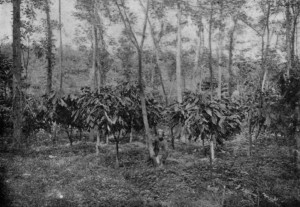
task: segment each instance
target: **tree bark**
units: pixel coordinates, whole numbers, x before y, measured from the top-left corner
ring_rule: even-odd
[[[211,135],[210,142],[210,158],[212,162],[215,160],[215,137],[214,136],[216,135]]]
[[[176,71],[177,95],[177,99],[178,103],[182,103],[182,78],[181,61],[181,44],[182,46],[181,37],[181,7],[180,2],[177,2],[177,45],[176,62]]]
[[[93,91],[98,89],[98,80],[97,69],[97,65],[98,47],[98,39],[97,28],[94,24],[93,27],[93,55],[92,66],[92,70],[90,74],[91,87]]]
[[[210,82],[211,98],[211,102],[213,99],[213,89],[214,91],[213,84],[213,79],[214,77],[212,63],[212,24],[213,18],[212,20],[213,16],[213,4],[211,0],[210,11],[209,28],[209,64],[210,78]]]
[[[60,41],[60,56],[59,60],[60,64],[60,91],[62,94],[63,90],[63,52],[62,35],[62,29],[61,12],[61,0],[59,0],[59,33],[60,37],[59,35]]]
[[[264,92],[264,88],[267,80],[268,70],[268,63],[269,57],[268,59],[269,54],[270,40],[270,33],[269,22],[271,6],[270,1],[267,1],[268,7],[267,9],[266,24],[267,38],[266,36],[267,41],[266,42],[266,46],[265,51],[262,50],[263,53],[264,51],[264,57],[262,61],[263,61],[262,65],[264,72],[262,83],[262,89],[261,87],[262,92]],[[262,39],[264,38],[262,35]]]
[[[251,111],[247,112],[249,113],[248,116],[248,135],[249,141],[248,156],[251,157],[252,155],[252,139],[251,124],[252,113]]]
[[[296,32],[297,34],[297,28],[299,12],[300,7],[296,5],[293,5],[293,9],[292,24],[290,44],[291,63],[293,67],[295,64],[296,59],[295,52],[295,44],[297,41],[297,37]]]
[[[290,1],[288,1],[286,7],[286,12],[285,10],[286,18],[286,36],[287,52],[287,72],[286,72],[288,79],[290,76],[290,71],[292,66],[291,53],[291,34],[290,36],[291,30],[290,23],[291,19],[290,8]]]
[[[223,20],[223,0],[221,0],[220,5],[220,17],[219,21],[220,21],[218,41],[218,90],[217,95],[218,93],[218,99],[221,99],[222,90],[222,68],[221,66],[222,62],[223,44],[223,37],[222,35],[224,31],[223,30],[222,22]]]
[[[202,24],[200,23],[198,26],[198,34],[197,32],[198,36],[197,45],[195,58],[194,69],[194,73],[193,71],[194,77],[192,77],[194,80],[195,86],[197,91],[198,88],[197,87],[198,82],[197,81],[197,77],[198,79],[197,73],[199,69],[199,63],[201,47],[204,45],[201,45],[201,41],[202,37],[201,32],[202,28]],[[202,21],[202,19],[200,16],[200,21]],[[200,72],[200,77],[201,75],[201,70]],[[201,89],[201,84],[200,86],[200,91]]]
[[[52,30],[50,14],[50,0],[46,0],[45,8],[47,23],[47,63],[48,61],[47,68],[47,82],[46,93],[48,94],[51,92],[52,88],[52,68],[53,64],[52,57]]]
[[[233,80],[233,75],[232,66],[233,60],[234,43],[234,35],[236,27],[237,22],[237,18],[233,18],[233,20],[234,24],[232,29],[230,30],[229,37],[229,56],[228,65],[229,81],[228,85],[229,87],[229,96],[231,97],[233,92],[233,88],[232,84]]]
[[[16,149],[21,149],[22,143],[22,139],[23,135],[22,132],[22,128],[23,122],[22,124],[23,115],[22,117],[23,111],[22,112],[23,104],[22,94],[21,81],[22,65],[21,54],[21,29],[20,31],[21,23],[21,13],[20,15],[21,0],[14,0],[13,3],[13,67],[12,71],[13,79],[13,131],[13,137],[14,141],[13,144]]]

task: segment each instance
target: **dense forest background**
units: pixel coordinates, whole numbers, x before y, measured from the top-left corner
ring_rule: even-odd
[[[52,0],[0,0],[0,26],[0,84],[1,186],[3,193],[2,197],[9,206],[295,206],[299,205],[300,139],[299,126],[300,116],[299,33],[300,1],[296,0],[77,0],[70,1]]]

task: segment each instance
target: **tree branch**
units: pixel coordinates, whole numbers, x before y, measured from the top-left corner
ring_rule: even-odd
[[[138,47],[139,49],[139,45],[135,35],[132,28],[129,20],[125,10],[123,9],[124,11],[124,16],[121,10],[120,6],[117,1],[118,0],[116,0],[114,1],[118,9],[122,20],[126,30],[130,32],[132,34],[129,37],[131,41],[137,49]],[[123,3],[123,7],[124,7],[124,1]],[[126,16],[126,20],[125,18]]]

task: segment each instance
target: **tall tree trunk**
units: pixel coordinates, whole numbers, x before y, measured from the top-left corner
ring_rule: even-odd
[[[197,45],[195,58],[194,69],[194,73],[193,71],[194,77],[192,77],[194,81],[193,81],[197,91],[198,87],[197,89],[198,80],[197,82],[198,76],[197,76],[199,69],[199,63],[201,47],[204,45],[201,45],[202,34],[201,33],[202,28],[202,24],[199,24],[198,27],[198,34],[197,32],[198,36]],[[202,20],[201,16],[200,18],[200,22]],[[201,89],[201,84],[200,86],[200,91]],[[199,72],[201,73],[201,71]],[[201,74],[199,75],[201,76]]]
[[[288,79],[290,76],[290,71],[292,66],[291,53],[291,27],[290,23],[291,19],[290,6],[290,1],[288,0],[286,7],[286,12],[285,10],[286,18],[286,36],[287,52],[287,74],[286,72]]]
[[[294,46],[295,50],[294,48],[295,52],[294,50],[295,56],[296,61],[299,57],[298,56],[298,33],[299,35],[298,31],[299,33],[298,29],[299,31],[298,24],[297,22],[296,29],[295,30],[295,37]],[[297,21],[298,22],[298,18],[297,16]]]
[[[144,126],[145,130],[145,133],[149,155],[149,156],[153,161],[157,165],[158,164],[155,155],[152,142],[153,142],[153,139],[151,135],[148,119],[147,112],[145,94],[144,90],[143,75],[143,67],[142,62],[143,48],[145,37],[146,30],[148,19],[148,14],[150,2],[150,0],[147,0],[146,12],[145,13],[145,18],[143,26],[143,33],[141,42],[138,46],[138,42],[136,42],[137,49],[138,55],[138,79],[140,94],[142,113]],[[132,29],[131,32],[133,33]]]
[[[136,35],[133,30],[125,9],[123,7],[123,11],[122,13],[121,6],[125,7],[124,6],[124,4],[120,4],[115,0],[114,2],[117,7],[119,11],[120,16],[126,29],[129,31],[130,35],[130,39],[132,43],[135,47],[137,51],[138,59],[138,84],[141,102],[141,105],[143,121],[145,132],[145,134],[149,156],[154,162],[157,160],[153,149],[152,140],[153,142],[152,137],[150,131],[147,113],[146,102],[143,79],[143,66],[142,62],[143,48],[148,19],[148,14],[150,2],[150,0],[147,0],[147,5],[145,11],[145,20],[144,18],[142,37],[140,44],[139,44],[137,40]],[[140,4],[142,5],[142,3],[140,0]]]
[[[105,82],[105,75],[102,62],[102,51],[106,50],[105,49],[105,44],[103,35],[104,33],[103,27],[102,23],[101,14],[97,13],[97,18],[100,26],[99,31],[99,35],[98,35],[100,39],[100,52],[99,49],[98,47],[98,54],[100,53],[100,57],[99,55],[100,61],[98,63],[98,75],[99,87],[100,87],[104,86]]]
[[[23,111],[22,113],[23,103],[22,95],[21,80],[22,67],[21,52],[21,33],[20,29],[21,25],[20,10],[21,0],[14,0],[13,2],[12,0],[13,6],[13,68],[12,72],[13,78],[13,128],[14,147],[17,149],[20,149],[22,145],[22,117]]]
[[[204,52],[205,44],[204,29],[203,25],[202,23],[201,34],[201,42],[202,48],[200,50],[200,62],[203,62],[204,58]],[[202,89],[203,75],[203,63],[200,67],[200,72],[199,83],[200,89],[199,87],[199,92],[202,93]]]
[[[298,9],[299,9],[298,7],[296,12],[295,10],[292,18],[292,27],[291,32],[290,47],[291,53],[290,51],[291,57],[291,63],[293,67],[295,64],[296,57],[295,56],[295,45],[297,38],[296,34],[297,30],[297,26],[299,13]]]
[[[61,12],[61,0],[59,0],[59,28],[60,38],[59,36],[60,40],[60,56],[59,60],[60,64],[60,91],[62,94],[63,90],[63,52],[62,35],[62,29]]]
[[[177,101],[180,103],[182,103],[182,78],[181,61],[181,44],[182,46],[181,37],[181,7],[180,2],[177,2],[177,45],[176,62],[176,73],[177,91]]]
[[[52,31],[50,13],[50,0],[46,0],[45,8],[47,23],[47,63],[48,61],[47,70],[47,82],[46,93],[48,94],[51,92],[52,88],[52,68],[53,64],[52,59]]]
[[[264,89],[267,79],[269,63],[268,65],[269,56],[268,58],[269,54],[270,40],[270,33],[269,22],[271,6],[270,1],[267,1],[268,5],[266,17],[266,28],[267,34],[266,40],[267,38],[265,51],[261,51],[264,53],[264,57],[262,61],[262,65],[264,72],[262,83],[262,87],[261,89],[263,93]],[[262,38],[264,38],[263,36]]]
[[[155,156],[152,143],[152,138],[150,133],[150,129],[148,119],[147,112],[145,95],[144,90],[143,77],[142,54],[142,50],[139,49],[138,52],[138,79],[140,95],[142,112],[143,121],[145,130],[145,134],[148,148],[150,158],[154,159],[152,158]]]
[[[182,97],[182,84],[183,76],[181,65],[181,51],[182,43],[181,36],[182,38],[181,31],[181,5],[179,1],[177,3],[177,44],[176,63],[176,78],[177,96],[177,101],[178,103],[182,103],[183,98]],[[184,131],[185,131],[184,126],[180,126],[181,129],[180,138],[183,143],[187,142],[186,141]]]
[[[93,55],[92,66],[92,70],[90,74],[91,87],[93,90],[97,90],[98,88],[98,77],[97,73],[98,71],[97,67],[98,67],[97,61],[98,53],[98,35],[97,28],[94,24],[93,27]]]
[[[224,31],[223,30],[222,21],[223,23],[223,0],[221,0],[220,5],[220,17],[219,21],[220,21],[219,31],[218,38],[218,90],[217,95],[218,93],[218,99],[221,99],[222,90],[222,68],[221,66],[222,62],[223,44],[223,35],[222,35]]]
[[[232,86],[233,80],[233,73],[232,68],[233,58],[234,42],[234,35],[236,27],[237,22],[237,18],[233,18],[233,22],[234,24],[232,29],[230,30],[229,35],[229,56],[228,65],[229,81],[228,85],[229,87],[229,95],[231,98],[233,91],[233,84]]]
[[[213,81],[214,77],[212,63],[212,24],[213,18],[212,20],[213,16],[213,4],[211,0],[210,16],[209,23],[209,63],[210,79],[210,84],[211,96],[211,100],[213,100],[213,89],[214,91]]]

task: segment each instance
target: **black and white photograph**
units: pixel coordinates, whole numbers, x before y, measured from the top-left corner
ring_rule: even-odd
[[[300,15],[300,0],[0,0],[0,207],[300,207]]]

